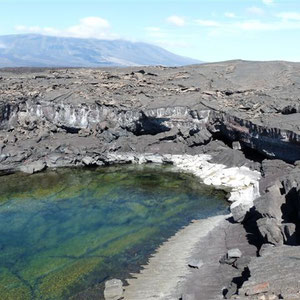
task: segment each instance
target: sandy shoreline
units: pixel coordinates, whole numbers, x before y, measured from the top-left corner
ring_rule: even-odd
[[[181,297],[179,288],[178,288],[190,271],[188,264],[188,260],[192,254],[197,243],[201,242],[202,239],[205,239],[209,232],[215,228],[230,215],[222,215],[194,221],[192,223],[178,232],[158,248],[154,255],[149,259],[149,263],[137,274],[131,274],[135,278],[127,279],[128,284],[130,285],[125,287],[124,297],[126,300],[157,299],[178,299]]]

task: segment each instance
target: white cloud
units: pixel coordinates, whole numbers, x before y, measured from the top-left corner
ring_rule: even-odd
[[[148,36],[158,38],[162,38],[166,36],[165,32],[163,32],[161,28],[157,27],[146,27],[145,29],[148,35]]]
[[[187,48],[191,47],[190,43],[180,40],[168,40],[164,39],[162,40],[158,40],[154,41],[155,44],[161,47],[166,48]]]
[[[245,30],[266,31],[270,31],[289,30],[299,30],[300,28],[300,22],[298,21],[285,21],[285,20],[278,22],[262,22],[258,20],[250,20],[239,24],[238,25],[239,28]]]
[[[114,39],[119,37],[112,33],[110,29],[110,25],[108,21],[102,18],[98,17],[85,17],[87,18],[80,19],[78,24],[61,30],[56,28],[50,27],[29,26],[25,26],[21,25],[15,27],[16,30],[20,32],[32,33],[36,33],[48,35],[60,36],[71,37],[86,38],[109,39]]]
[[[283,12],[276,15],[276,16],[285,20],[296,20],[300,21],[300,13],[294,12]]]
[[[262,0],[262,2],[266,5],[268,5],[273,4],[274,0]]]
[[[161,31],[161,28],[157,27],[146,27],[145,29],[148,31],[153,32],[157,32]]]
[[[183,17],[179,17],[179,16],[174,15],[172,16],[171,16],[167,18],[167,22],[171,24],[176,26],[181,27],[185,25],[185,19]]]
[[[217,22],[212,20],[202,20],[198,19],[200,20],[195,20],[195,22],[199,25],[207,27],[219,27],[220,25],[221,24]]]
[[[262,15],[264,14],[264,10],[258,7],[252,6],[254,7],[251,7],[247,8],[247,11],[252,14],[257,15]]]
[[[253,20],[249,19],[251,20],[224,22],[218,22],[211,20],[195,20],[196,24],[201,25],[199,26],[205,27],[209,30],[208,35],[217,35],[227,33],[233,34],[240,33],[247,31],[268,31],[291,30],[300,30],[300,19],[298,20],[291,20],[283,19],[279,21],[268,22],[264,22],[260,20]],[[293,16],[294,19],[297,17]]]
[[[81,19],[78,25],[72,26],[67,29],[68,33],[72,36],[77,37],[92,38],[90,37],[105,38],[108,34],[108,30],[110,26],[107,20],[97,17],[89,17]]]
[[[236,27],[239,28],[243,30],[251,31],[270,30],[276,30],[277,28],[277,24],[269,23],[265,23],[258,20],[249,20],[247,21],[246,21],[238,23],[235,24]]]
[[[5,44],[1,43],[0,44],[0,49],[6,49],[7,47]]]
[[[232,12],[226,12],[224,15],[228,18],[236,18],[236,15]]]
[[[49,35],[55,35],[60,36],[61,34],[61,32],[55,28],[47,27],[42,28],[38,26],[28,26],[18,25],[20,26],[16,26],[15,29],[17,31],[27,33],[33,33]]]

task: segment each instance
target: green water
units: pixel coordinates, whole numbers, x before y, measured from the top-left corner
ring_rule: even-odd
[[[227,209],[224,194],[199,184],[197,179],[189,175],[171,172],[168,168],[158,167],[119,166],[92,170],[86,169],[64,169],[26,176],[21,174],[0,177],[0,300],[55,299],[67,299],[75,295],[74,299],[101,299],[101,289],[104,281],[110,278],[127,278],[129,272],[135,272],[157,246],[193,219],[224,213]]]

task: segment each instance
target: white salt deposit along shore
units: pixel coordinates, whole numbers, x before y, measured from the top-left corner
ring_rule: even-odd
[[[166,154],[162,155],[152,154],[144,154],[130,153],[118,154],[112,153],[108,155],[108,160],[115,163],[117,162],[146,163],[171,163],[180,171],[191,173],[200,178],[203,183],[207,185],[211,185],[219,189],[224,189],[230,191],[230,196],[228,201],[232,202],[230,209],[235,221],[241,222],[243,219],[247,211],[253,206],[253,202],[259,195],[259,181],[261,177],[260,172],[251,170],[247,167],[231,167],[229,168],[224,165],[211,163],[211,156],[206,154],[194,155],[172,155]]]
[[[230,196],[228,201],[232,202],[230,209],[235,221],[241,222],[243,219],[247,211],[253,206],[253,202],[259,195],[259,182],[261,175],[258,171],[254,171],[245,166],[239,167],[233,167],[229,168],[224,165],[210,163],[211,156],[207,155],[199,155],[195,156],[189,155],[173,155],[172,158],[173,164],[180,170],[192,173],[196,176],[202,179],[203,183],[207,185],[211,185],[217,188],[224,188],[230,190]]]

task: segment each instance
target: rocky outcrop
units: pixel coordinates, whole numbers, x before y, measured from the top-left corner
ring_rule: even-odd
[[[289,162],[293,162],[300,159],[300,135],[292,131],[274,127],[258,125],[246,119],[238,118],[227,113],[213,112],[211,118],[211,122],[214,126],[214,130],[221,133],[224,136],[233,141],[238,141],[244,145],[261,153],[267,157],[281,159]]]
[[[80,129],[95,128],[100,122],[106,122],[111,127],[120,127],[125,129],[138,135],[147,134],[153,134],[170,130],[170,128],[177,127],[183,130],[196,133],[202,130],[201,136],[194,135],[188,138],[187,142],[189,146],[202,145],[205,141],[205,137],[209,136],[209,132],[216,134],[217,133],[232,141],[238,141],[243,145],[258,151],[268,157],[282,159],[289,162],[293,162],[300,159],[300,135],[292,131],[258,125],[247,120],[225,113],[220,113],[219,111],[203,110],[195,110],[188,107],[181,106],[169,107],[161,107],[153,109],[127,110],[95,104],[84,104],[76,105],[61,103],[52,104],[51,102],[46,102],[35,104],[29,101],[24,108],[22,105],[13,109],[12,106],[2,104],[1,111],[1,125],[3,129],[9,126],[15,126],[19,123],[34,123],[35,119],[44,120],[51,126],[56,126],[62,128],[71,133],[78,133]]]
[[[237,292],[238,286],[239,288],[244,280],[242,274],[249,263],[251,257],[255,256],[256,250],[256,246],[248,244],[246,231],[243,227],[236,223],[228,222],[228,220],[223,220],[221,224],[213,229],[206,237],[198,242],[196,247],[194,247],[192,256],[188,261],[189,263],[192,259],[201,259],[203,263],[200,268],[190,268],[190,271],[184,284],[181,284],[178,288],[182,295],[182,299],[209,300],[220,299],[224,299],[224,295],[228,299]],[[247,278],[246,271],[243,275]],[[239,258],[235,256],[240,256]]]
[[[300,206],[299,201],[300,173],[298,163],[300,159],[300,115],[299,110],[300,64],[280,62],[256,63],[234,61],[232,62],[175,68],[152,67],[145,70],[134,68],[115,69],[27,70],[2,70],[0,85],[0,174],[22,171],[31,174],[49,167],[82,166],[100,166],[105,164],[134,162],[139,163],[172,163],[179,170],[192,172],[205,182],[230,191],[231,210],[234,222],[240,222],[249,236],[249,243],[254,238],[258,254],[271,244],[281,250],[290,245],[299,245]],[[233,281],[226,285],[231,294],[239,293],[241,297],[248,297],[244,289],[247,285],[240,282],[238,287]],[[263,294],[274,283],[259,282],[251,289]],[[247,259],[239,262],[245,269],[249,264],[250,280],[258,272]]]
[[[249,265],[251,276],[248,281],[245,282],[239,292],[239,296],[234,299],[244,299],[245,296],[249,296],[245,299],[262,299],[263,295],[266,299],[300,299],[299,286],[299,272],[290,271],[296,268],[296,266],[299,262],[299,255],[300,251],[299,247],[291,247],[284,245],[277,247],[269,247],[261,254],[263,255],[252,260]],[[266,298],[272,296],[273,298]]]
[[[37,161],[32,163],[20,166],[20,171],[26,173],[31,174],[36,173],[42,171],[46,168],[46,163],[41,161]]]

